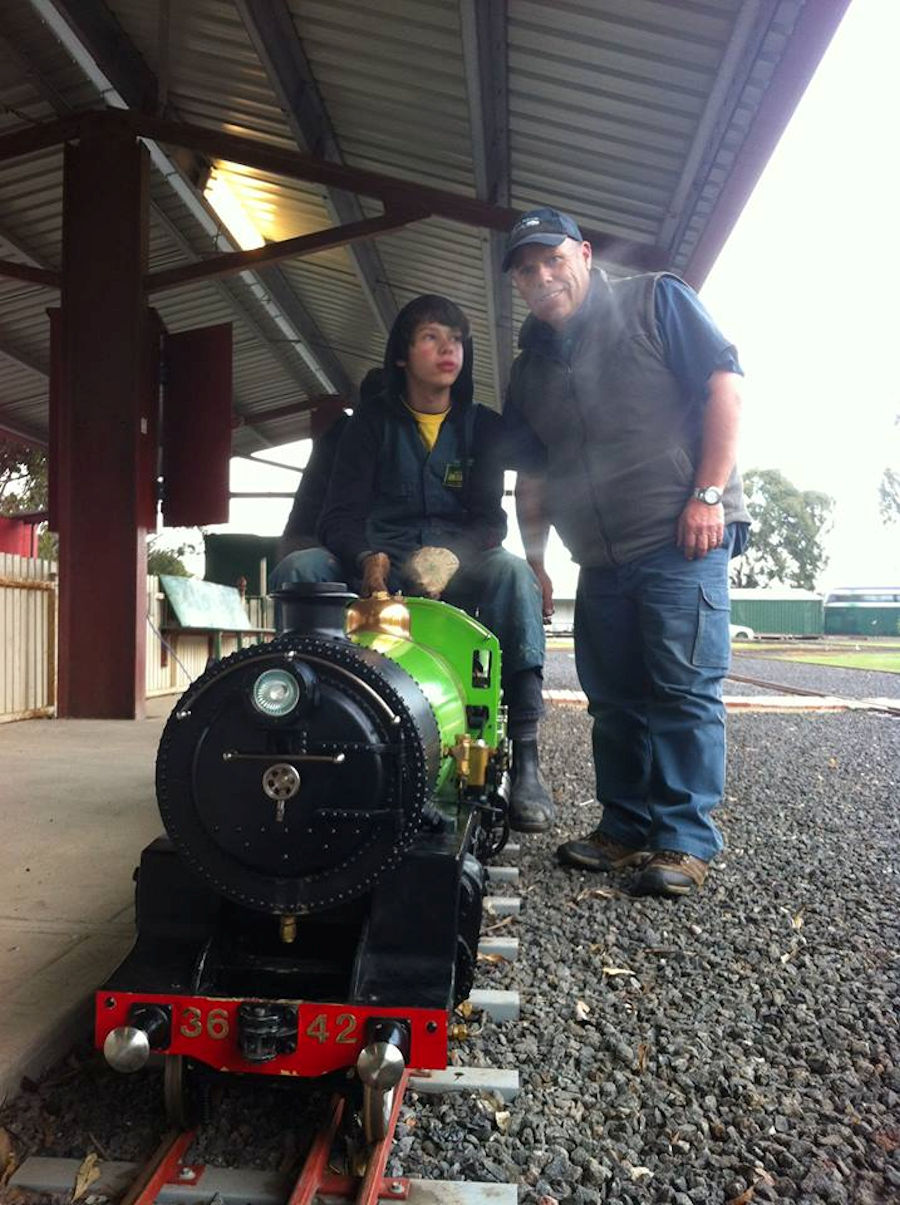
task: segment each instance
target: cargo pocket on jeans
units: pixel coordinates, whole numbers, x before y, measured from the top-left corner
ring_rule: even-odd
[[[700,584],[698,591],[698,604],[697,627],[691,663],[698,667],[718,668],[724,670],[729,669],[731,657],[730,632],[730,605],[727,588]]]

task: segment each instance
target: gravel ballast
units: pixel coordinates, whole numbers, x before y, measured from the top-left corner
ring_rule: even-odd
[[[724,694],[745,696],[787,693],[794,687],[850,699],[894,698],[900,707],[900,674],[869,671],[791,661],[782,657],[766,656],[743,646],[733,650],[731,672],[736,676],[753,678],[779,685],[781,690],[769,689],[727,679],[724,684]],[[580,690],[572,651],[554,650],[548,655],[544,675],[545,688],[551,690]],[[815,648],[807,642],[797,647],[803,652],[812,652]],[[786,643],[783,648],[786,652],[789,647]]]
[[[522,1091],[511,1104],[484,1097],[421,1098],[404,1111],[389,1172],[428,1178],[515,1181],[524,1201],[713,1203],[763,1201],[876,1203],[900,1201],[900,1040],[898,1026],[900,927],[899,721],[878,714],[739,715],[729,718],[730,763],[726,802],[718,815],[728,845],[699,896],[675,901],[631,898],[628,878],[565,870],[554,863],[557,843],[596,824],[588,719],[580,708],[552,706],[542,729],[544,769],[558,799],[559,823],[548,836],[519,838],[523,914],[498,931],[521,939],[517,963],[481,963],[478,986],[516,988],[523,998],[518,1024],[468,1017],[454,1043],[453,1058],[461,1064],[519,1068]],[[111,1158],[142,1159],[153,1149],[163,1128],[157,1076],[146,1072],[126,1081],[80,1052],[39,1086],[6,1105],[0,1115],[18,1158],[30,1153],[82,1156],[93,1148]],[[204,1137],[204,1158],[255,1167],[287,1165],[295,1142],[289,1096],[269,1091],[229,1093]]]

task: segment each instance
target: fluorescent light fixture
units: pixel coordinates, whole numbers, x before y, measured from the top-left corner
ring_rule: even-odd
[[[204,196],[216,213],[229,233],[242,249],[248,250],[265,246],[265,241],[247,214],[226,173],[219,168],[214,168],[204,191]]]

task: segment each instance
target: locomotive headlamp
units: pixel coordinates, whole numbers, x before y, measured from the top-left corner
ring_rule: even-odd
[[[269,669],[260,674],[253,685],[251,695],[253,705],[262,715],[278,718],[288,715],[297,705],[301,694],[300,684],[295,676],[287,669]]]

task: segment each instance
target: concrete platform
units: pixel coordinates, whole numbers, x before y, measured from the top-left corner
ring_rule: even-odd
[[[0,842],[0,1100],[17,1092],[23,1075],[34,1077],[64,1052],[81,1031],[88,1033],[90,994],[129,949],[133,933],[132,876],[142,846],[163,831],[154,796],[155,753],[164,723],[177,695],[150,700],[146,721],[36,720],[0,725],[0,822],[3,838]]]

